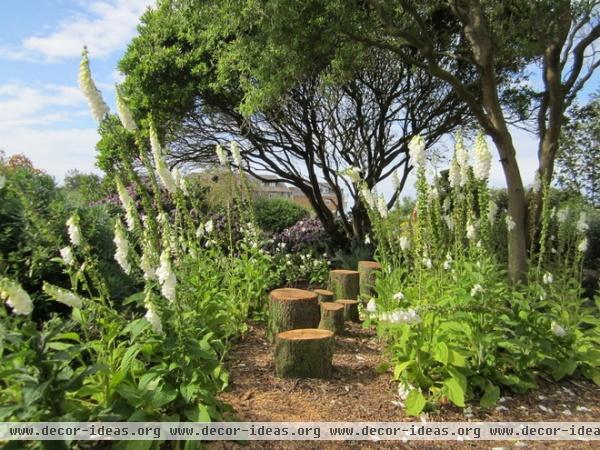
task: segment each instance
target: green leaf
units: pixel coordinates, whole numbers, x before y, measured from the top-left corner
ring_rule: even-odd
[[[445,365],[447,365],[449,360],[449,350],[446,344],[442,342],[438,342],[436,345],[434,353],[434,359],[440,362]]]
[[[394,369],[394,380],[398,380],[403,371],[409,367],[415,362],[412,360],[410,360],[397,364]]]
[[[558,381],[566,376],[570,375],[576,370],[577,366],[577,362],[571,359],[560,362],[561,363],[553,370],[552,374],[553,378]]]
[[[447,389],[447,395],[449,400],[457,406],[461,407],[465,407],[464,400],[465,396],[465,392],[458,380],[455,378],[448,378],[444,383]]]
[[[120,371],[123,371],[125,373],[130,372],[133,362],[142,348],[139,344],[135,344],[129,347],[123,356],[120,366]]]
[[[454,366],[459,367],[467,367],[467,361],[465,357],[460,353],[454,350],[450,350],[449,353],[448,363]]]
[[[420,414],[423,410],[426,404],[426,401],[422,393],[418,390],[414,389],[408,395],[405,402],[406,408],[406,414],[410,416],[416,416]]]
[[[489,408],[496,404],[500,396],[500,391],[499,387],[489,382],[484,393],[480,400],[480,406],[483,408]]]
[[[389,369],[389,364],[384,362],[382,362],[374,368],[375,373],[379,375],[386,373]]]
[[[131,333],[131,340],[135,340],[138,335],[143,331],[150,326],[149,322],[144,319],[138,319],[129,323],[123,330],[122,334]]]

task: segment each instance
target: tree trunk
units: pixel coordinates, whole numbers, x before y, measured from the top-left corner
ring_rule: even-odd
[[[340,269],[338,270],[331,270],[329,277],[329,289],[334,293],[335,299],[357,299],[359,292],[359,275],[358,271]]]
[[[321,303],[321,319],[318,328],[332,331],[335,335],[343,333],[344,329],[344,305],[334,302],[329,303]]]
[[[375,284],[376,278],[376,273],[381,269],[381,265],[377,262],[373,261],[359,261],[358,264],[359,280],[360,294],[363,299],[372,297],[376,296]]]
[[[310,328],[315,328],[318,326],[320,315],[318,302],[316,293],[299,289],[285,288],[283,289],[277,289],[271,292],[269,298],[269,324],[268,329],[270,338],[275,337],[278,333],[293,329]]]
[[[284,378],[327,378],[331,377],[333,350],[332,352],[333,332],[319,329],[297,329],[277,334],[276,338],[275,357],[276,376]]]

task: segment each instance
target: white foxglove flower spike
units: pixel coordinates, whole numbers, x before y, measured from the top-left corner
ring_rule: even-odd
[[[78,80],[80,88],[87,100],[92,112],[93,117],[99,124],[109,112],[109,109],[107,105],[104,101],[100,92],[97,88],[92,78],[89,63],[87,48],[85,46],[83,51],[79,69]]]
[[[73,308],[81,309],[83,305],[83,301],[79,296],[74,293],[70,291],[51,284],[44,281],[43,287],[43,291],[47,293],[50,297],[57,301]]]
[[[6,278],[2,278],[0,281],[0,299],[5,300],[7,305],[11,308],[13,313],[19,315],[27,315],[31,313],[33,309],[33,303],[28,293],[16,281]]]
[[[123,127],[129,131],[134,133],[138,131],[138,128],[131,112],[127,105],[125,100],[122,96],[120,90],[120,86],[116,86],[116,99],[117,113]]]
[[[127,239],[123,225],[120,219],[117,219],[115,223],[114,235],[114,242],[116,246],[116,251],[114,257],[115,259],[126,274],[129,274],[131,271],[131,266],[128,260],[129,248],[129,243]]]
[[[73,215],[67,220],[66,224],[68,228],[68,232],[70,241],[73,246],[77,246],[81,245],[81,240],[82,240],[80,227],[79,226],[79,218],[77,215]]]
[[[424,168],[426,163],[425,144],[425,140],[419,135],[415,135],[411,140],[408,145],[409,153],[409,157],[413,165],[418,168]]]
[[[476,161],[473,168],[475,178],[484,181],[489,177],[491,165],[491,159],[492,157],[487,145],[484,134],[481,132],[479,132],[476,138],[475,147],[475,151]]]
[[[134,215],[136,211],[135,203],[129,194],[129,193],[119,178],[117,178],[116,184],[119,197],[125,211],[125,216],[128,230],[132,232],[135,228],[135,222]]]
[[[168,168],[164,158],[164,153],[157,134],[153,124],[150,125],[150,144],[157,173],[167,191],[174,194],[177,190],[177,186],[172,174]]]

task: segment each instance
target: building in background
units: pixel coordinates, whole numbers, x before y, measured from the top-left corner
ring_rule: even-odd
[[[256,197],[271,198],[285,198],[298,204],[312,211],[312,208],[308,199],[299,188],[280,181],[264,182],[255,178],[256,182],[251,184],[253,193]],[[333,191],[327,183],[319,183],[322,196],[327,206],[332,212],[337,213],[338,209],[336,205],[337,199]],[[262,178],[276,180],[278,177],[268,176],[262,176]]]

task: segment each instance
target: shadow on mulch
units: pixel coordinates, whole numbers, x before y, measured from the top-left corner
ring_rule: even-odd
[[[280,379],[276,377],[272,355],[273,345],[267,340],[264,325],[255,323],[250,325],[248,332],[231,351],[226,362],[230,375],[231,384],[228,390],[220,395],[220,399],[232,405],[234,413],[228,418],[235,421],[328,422],[351,422],[378,421],[383,422],[418,421],[418,418],[407,417],[398,401],[397,386],[392,380],[390,371],[379,374],[376,369],[383,363],[382,354],[383,347],[373,330],[363,329],[360,324],[348,324],[347,334],[336,337],[333,363],[335,372],[330,380],[304,379]],[[527,395],[505,397],[495,409],[484,411],[473,405],[473,416],[467,418],[461,409],[447,404],[423,417],[428,421],[491,421],[495,422],[524,421],[596,421],[600,419],[600,391],[595,385],[582,381],[570,381],[559,384],[548,382],[541,384],[540,389]],[[477,442],[429,441],[398,442],[338,441],[254,441],[242,443],[220,441],[209,443],[210,449],[340,449],[390,448],[423,449],[467,448],[480,449],[502,448],[547,449],[587,449],[600,448],[597,443],[576,441],[565,442],[539,441],[508,442],[496,441]]]

